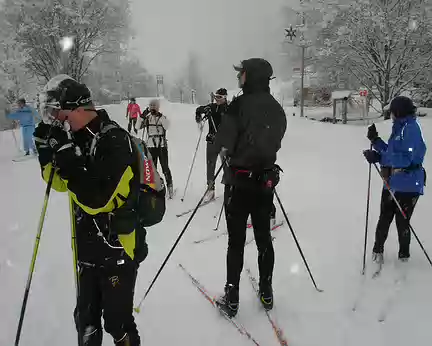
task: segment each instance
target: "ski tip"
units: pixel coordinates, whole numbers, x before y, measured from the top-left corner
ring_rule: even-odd
[[[139,314],[140,312],[140,308],[138,307],[134,307],[134,311]]]
[[[322,289],[316,288],[317,292],[322,293],[325,291]]]

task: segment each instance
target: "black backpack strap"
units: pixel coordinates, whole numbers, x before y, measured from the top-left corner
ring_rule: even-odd
[[[97,144],[101,137],[109,131],[115,128],[121,128],[117,123],[113,122],[112,122],[104,125],[100,130],[94,137],[91,144],[90,149],[90,156],[94,157],[96,150]]]

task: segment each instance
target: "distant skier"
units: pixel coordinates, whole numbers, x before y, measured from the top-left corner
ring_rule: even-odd
[[[220,153],[214,142],[215,137],[221,122],[222,116],[226,113],[228,105],[227,100],[227,91],[225,88],[221,88],[213,95],[215,102],[207,105],[198,107],[196,110],[196,122],[202,126],[207,119],[209,126],[209,131],[206,137],[207,144],[206,153],[206,174],[208,191],[204,199],[204,202],[208,202],[215,198],[215,192],[214,177],[218,154]]]
[[[105,331],[113,337],[115,346],[140,346],[140,337],[133,317],[133,297],[139,265],[147,256],[146,230],[138,221],[137,200],[140,195],[140,163],[138,149],[133,144],[129,134],[109,118],[106,110],[96,110],[88,88],[66,75],[59,75],[50,80],[45,88],[46,100],[42,108],[47,118],[64,124],[59,126],[40,123],[36,129],[35,136],[43,178],[47,181],[53,166],[53,160],[55,156],[55,171],[52,188],[60,192],[69,192],[72,204],[71,212],[76,235],[79,294],[74,316],[78,333],[79,345],[94,346],[102,346],[103,331],[101,319],[103,315]]]
[[[23,146],[26,156],[30,155],[30,149],[36,155],[36,150],[35,145],[33,141],[33,133],[35,129],[35,124],[40,118],[36,110],[26,104],[26,100],[24,98],[20,98],[17,102],[18,108],[14,113],[7,114],[6,117],[9,119],[19,121],[22,130]]]
[[[364,150],[364,156],[369,163],[380,163],[382,170],[382,174],[390,186],[408,219],[410,219],[420,195],[424,194],[424,187],[426,179],[426,173],[423,167],[423,162],[426,151],[426,147],[420,125],[416,119],[416,108],[410,98],[399,96],[392,100],[389,111],[392,115],[393,123],[392,131],[387,145],[379,136],[374,124],[368,128],[367,138],[372,142],[374,150]],[[411,234],[408,222],[404,218],[385,185],[382,191],[380,216],[377,226],[373,251],[373,261],[381,265],[384,261],[384,246],[392,220],[396,215],[396,224],[398,232],[399,246],[398,259],[406,262],[410,256],[410,242]]]
[[[129,104],[128,103],[126,114],[126,119],[127,117],[129,121],[128,124],[128,132],[131,133],[131,132],[132,127],[137,135],[137,131],[135,127],[138,118],[141,113],[141,111],[140,107],[136,102],[136,98],[132,97]]]
[[[153,161],[156,167],[159,159],[165,177],[169,198],[172,199],[174,193],[172,175],[169,167],[168,150],[168,145],[166,136],[166,132],[170,125],[168,118],[160,112],[160,101],[156,99],[150,102],[149,107],[145,109],[142,115],[138,119],[135,129],[138,130],[143,129],[143,136],[145,131],[147,135],[146,144],[152,156]]]
[[[251,215],[255,240],[258,248],[259,290],[261,302],[266,310],[273,308],[273,298],[272,279],[274,263],[274,251],[270,231],[270,220],[274,190],[279,180],[279,167],[275,164],[277,153],[281,147],[287,124],[285,112],[281,106],[270,93],[269,83],[273,73],[272,67],[268,61],[258,58],[253,58],[244,61],[234,69],[238,72],[239,85],[243,90],[243,94],[231,102],[216,136],[216,147],[221,150],[228,161],[228,166],[224,173],[225,192],[224,197],[225,212],[228,232],[227,277],[224,296],[218,300],[218,305],[230,316],[236,316],[239,305],[239,284],[242,270],[247,221],[249,215]]]

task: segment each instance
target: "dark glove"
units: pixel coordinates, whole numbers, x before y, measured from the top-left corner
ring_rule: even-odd
[[[59,169],[59,174],[62,178],[67,179],[82,165],[81,161],[82,157],[78,157],[76,152],[75,147],[68,133],[64,129],[55,126],[51,129],[51,133],[48,139],[48,144],[51,148],[55,154],[56,165]]]
[[[369,163],[372,164],[380,162],[381,156],[377,151],[368,149],[369,150],[364,150],[363,153],[364,156]]]
[[[215,135],[210,133],[206,136],[206,141],[209,143],[213,144],[215,139]]]
[[[42,122],[40,123],[39,123],[34,132],[33,135],[36,140],[37,138],[39,142],[46,141],[50,133],[51,129],[51,125],[46,124]]]
[[[65,130],[60,127],[56,126],[52,126],[50,134],[48,138],[48,144],[52,149],[55,152],[59,152],[67,149],[72,148],[73,144],[71,139],[70,139],[68,134]]]
[[[202,119],[200,114],[198,113],[196,113],[196,115],[195,119],[197,123],[200,123]]]
[[[142,112],[141,117],[144,118],[150,113],[150,112],[149,108],[148,107]]]
[[[380,137],[379,136],[375,125],[376,124],[372,124],[372,125],[368,127],[367,138],[372,142],[373,142]]]
[[[41,166],[44,167],[53,160],[54,151],[52,149],[48,144],[48,137],[50,134],[52,126],[41,122],[36,128],[33,134],[36,148],[38,153],[38,158]]]

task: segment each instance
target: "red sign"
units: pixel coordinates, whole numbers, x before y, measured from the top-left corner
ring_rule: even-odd
[[[366,97],[368,95],[368,91],[366,90],[360,90],[359,95],[360,93],[360,96]]]

